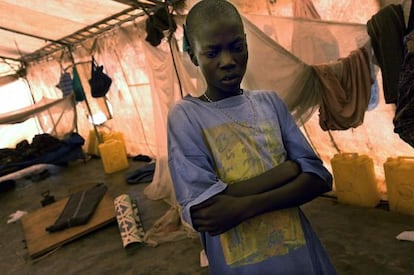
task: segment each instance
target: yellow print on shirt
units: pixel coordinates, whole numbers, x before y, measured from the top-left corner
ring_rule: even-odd
[[[233,267],[248,264],[254,264],[273,256],[286,254],[293,250],[303,246],[305,241],[297,207],[278,211],[269,212],[245,221],[234,228],[220,235],[223,252],[227,264]],[[261,125],[262,140],[256,140],[257,138],[250,129],[242,129],[233,125],[223,125],[208,129],[204,133],[213,155],[219,176],[225,182],[230,183],[250,178],[262,173],[266,170],[263,157],[263,149],[270,153],[267,162],[275,166],[285,160],[285,152],[280,140],[271,129],[275,129],[270,125]]]

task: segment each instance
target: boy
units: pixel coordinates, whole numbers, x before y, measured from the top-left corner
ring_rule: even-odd
[[[190,10],[186,20],[186,33],[189,45],[189,52],[192,62],[199,67],[205,78],[207,85],[205,93],[199,97],[186,96],[170,110],[168,121],[168,142],[169,166],[177,200],[182,207],[183,217],[192,227],[200,233],[209,263],[210,274],[336,274],[335,270],[318,239],[299,206],[330,190],[332,186],[332,177],[312,150],[281,99],[273,91],[244,91],[239,87],[246,70],[248,52],[242,19],[234,6],[225,0],[205,0],[199,2]]]

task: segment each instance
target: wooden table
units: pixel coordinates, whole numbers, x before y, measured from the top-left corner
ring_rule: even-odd
[[[29,254],[33,258],[38,257],[50,251],[76,239],[109,223],[116,220],[114,204],[112,198],[106,193],[98,205],[91,219],[86,224],[68,228],[64,230],[52,233],[47,232],[46,228],[54,223],[64,208],[69,197],[62,199],[28,214],[22,217],[21,220]]]

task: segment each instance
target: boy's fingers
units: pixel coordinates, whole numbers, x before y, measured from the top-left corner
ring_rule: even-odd
[[[215,201],[208,199],[210,200],[207,200],[191,207],[190,209],[191,211],[194,210],[198,210],[209,206],[213,204],[214,202]]]

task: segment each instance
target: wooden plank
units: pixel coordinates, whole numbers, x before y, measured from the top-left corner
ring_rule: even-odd
[[[78,238],[107,224],[116,220],[113,199],[106,193],[98,205],[91,219],[85,225],[76,226],[60,231],[52,233],[47,232],[46,228],[54,223],[64,208],[69,197],[63,199],[39,209],[24,216],[21,219],[29,254],[33,258],[38,257],[52,250]]]

